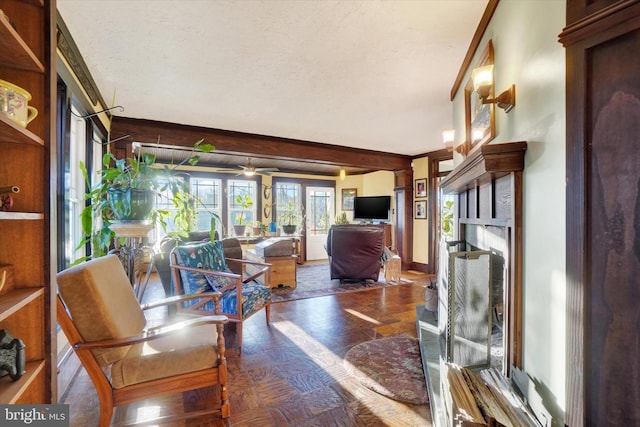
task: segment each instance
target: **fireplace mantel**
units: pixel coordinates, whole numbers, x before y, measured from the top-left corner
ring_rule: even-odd
[[[501,369],[502,375],[511,378],[511,374],[522,369],[522,285],[523,247],[522,234],[523,200],[523,179],[527,141],[481,145],[475,149],[440,182],[442,192],[454,196],[455,204],[453,225],[455,240],[462,241],[474,248],[495,254],[495,260],[503,259],[502,267],[495,271],[503,282],[504,308],[503,313],[504,353]],[[448,379],[440,376],[440,370],[445,362],[441,348],[442,326],[435,318],[442,320],[446,313],[441,313],[437,316],[424,310],[418,313],[419,330],[423,355],[427,360],[427,381],[432,402],[432,415],[436,426],[449,425],[445,420],[453,416],[446,407],[445,401],[452,397],[439,387],[448,385]],[[442,278],[449,275],[442,269],[444,275],[438,279],[438,287],[445,291],[447,287]],[[446,306],[439,304],[440,309]]]
[[[516,171],[522,171],[524,168],[524,157],[528,144],[524,141],[507,143],[483,145],[473,152],[449,174],[443,180],[440,186],[445,194],[458,193],[463,191],[491,181]]]

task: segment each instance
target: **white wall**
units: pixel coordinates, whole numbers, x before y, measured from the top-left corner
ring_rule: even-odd
[[[565,24],[565,2],[560,0],[501,0],[476,55],[480,55],[489,39],[493,40],[495,56],[496,95],[516,83],[516,106],[509,114],[496,107],[496,137],[491,143],[527,141],[528,147],[525,159],[523,236],[524,244],[523,365],[524,369],[537,385],[537,390],[543,397],[545,405],[554,417],[554,425],[564,425],[566,331],[565,290],[565,55],[564,49],[556,39]],[[461,87],[453,101],[453,120],[457,135],[464,135],[464,91]]]
[[[393,208],[394,180],[394,173],[390,171],[379,171],[361,175],[355,175],[351,176],[347,175],[344,180],[336,179],[336,216],[342,212],[342,189],[351,188],[356,188],[358,196],[371,196],[388,195],[392,196],[392,206]],[[353,221],[353,211],[346,211],[348,220]],[[392,211],[390,221],[393,222],[394,214]]]

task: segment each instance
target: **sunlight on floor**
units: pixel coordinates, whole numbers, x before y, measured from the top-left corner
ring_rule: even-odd
[[[135,422],[138,423],[147,420],[152,420],[159,417],[161,412],[161,406],[144,406],[137,409],[136,414]],[[143,424],[148,427],[152,427],[159,426],[159,424],[147,424]]]
[[[346,312],[366,321],[372,323],[376,325],[382,325],[382,323],[377,320],[363,314],[355,310],[349,309],[345,309]]]
[[[308,351],[303,344],[305,342],[309,342],[316,346],[324,349],[333,354],[333,352],[315,339],[307,334],[304,330],[300,328],[292,322],[288,321],[281,321],[271,324],[282,333],[289,336],[304,336],[303,340],[296,340],[297,346],[315,362],[320,366],[327,364],[327,359],[325,358],[320,359],[317,351],[313,352]],[[374,415],[379,416],[380,419],[384,419],[385,414],[379,411],[376,411],[376,406],[368,404],[366,401],[361,401]],[[340,377],[325,369],[326,372],[340,383],[342,387],[349,391],[344,384],[343,378]],[[342,364],[342,358],[334,354],[333,358],[329,361],[336,363]]]

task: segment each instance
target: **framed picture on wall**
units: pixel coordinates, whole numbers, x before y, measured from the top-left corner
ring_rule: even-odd
[[[492,140],[495,136],[495,104],[491,103],[487,104],[483,104],[477,92],[474,91],[473,82],[470,78],[464,90],[465,110],[466,150],[467,154],[474,146],[485,144]],[[476,67],[486,66],[494,63],[494,53],[492,41],[489,40],[486,47],[478,61]],[[493,98],[494,96],[493,90],[488,97]]]
[[[415,201],[415,207],[414,211],[415,219],[427,219],[427,202],[426,200],[423,200],[419,201]]]
[[[353,188],[342,189],[342,211],[353,211],[354,207],[354,200],[357,195],[357,189]]]
[[[421,179],[416,179],[415,182],[415,196],[416,198],[427,197],[426,181],[426,177]]]

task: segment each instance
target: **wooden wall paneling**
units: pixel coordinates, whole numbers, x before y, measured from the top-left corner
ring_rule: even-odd
[[[631,4],[635,3],[635,0],[621,0],[567,0],[567,24],[576,24],[580,21],[589,18],[594,18],[600,12],[608,13],[615,12],[616,9],[625,9]],[[600,18],[593,19],[597,22]]]
[[[511,189],[513,184],[511,175],[506,177],[500,178],[494,181],[494,186],[493,190],[495,194],[494,198],[494,213],[493,218],[500,220],[511,220],[513,206],[512,205],[512,193]]]
[[[33,143],[27,144],[21,144],[9,143],[5,144],[0,142],[3,158],[18,158],[29,159],[29,167],[25,167],[24,163],[6,162],[0,162],[0,177],[3,177],[0,186],[14,185],[19,187],[20,191],[19,193],[12,195],[13,203],[12,211],[19,212],[43,212],[44,206],[44,194],[47,188],[43,188],[43,182],[34,176],[34,170],[42,171],[45,167],[45,150],[38,144]]]
[[[458,210],[458,217],[460,221],[461,221],[465,220],[469,218],[468,211],[469,213],[468,204],[468,195],[466,190],[457,195],[457,201],[456,201],[460,206]]]
[[[640,1],[621,1],[616,3],[575,1],[568,3],[568,25],[559,38],[567,50],[567,309],[567,398],[566,421],[567,425],[640,425],[640,411],[636,403],[640,400],[640,346],[638,342],[637,309],[631,307],[640,295],[636,279],[640,272],[640,258],[633,248],[639,238],[632,224],[638,218],[640,169],[637,153],[638,123],[640,119],[640,79],[638,73],[640,62],[636,55],[628,54],[640,50]]]
[[[478,193],[478,187],[474,185],[474,187],[466,190],[467,196],[467,207],[468,211],[467,214],[467,218],[474,219],[478,218],[478,202],[479,204],[478,198],[479,194]]]
[[[43,102],[46,107],[44,113],[47,117],[45,129],[43,134],[47,141],[47,156],[43,173],[43,187],[49,191],[44,199],[49,201],[44,207],[45,219],[45,232],[43,242],[45,269],[45,302],[43,311],[45,331],[45,360],[46,364],[43,374],[45,387],[42,391],[42,401],[54,403],[58,401],[57,378],[57,362],[58,358],[57,337],[57,325],[56,304],[57,292],[56,275],[58,271],[58,258],[62,256],[57,251],[59,236],[57,226],[58,222],[56,204],[58,197],[58,182],[62,180],[63,173],[57,169],[58,150],[57,139],[58,108],[57,99],[57,86],[58,82],[56,38],[57,32],[57,9],[56,0],[48,0],[44,2],[44,42],[45,50],[43,54],[48,68],[45,73],[45,95]],[[40,401],[33,397],[31,401]]]
[[[590,49],[586,64],[591,73],[588,88],[589,133],[586,138],[593,143],[587,148],[588,164],[586,177],[587,193],[587,218],[591,269],[587,293],[586,341],[584,348],[588,355],[587,379],[587,420],[598,425],[609,422],[615,425],[640,425],[640,375],[631,373],[640,373],[640,344],[628,346],[630,342],[638,343],[638,316],[637,303],[640,299],[638,280],[640,276],[640,229],[636,226],[640,213],[640,195],[637,190],[640,179],[640,159],[637,142],[640,131],[640,80],[638,73],[640,61],[635,54],[628,58],[627,52],[640,51],[640,28]]]
[[[523,220],[523,171],[514,171],[510,180],[512,200],[510,219],[507,223],[506,232],[510,251],[507,267],[507,274],[509,278],[508,297],[510,302],[507,339],[509,340],[507,359],[510,367],[523,368],[522,362],[523,294]]]
[[[584,369],[584,326],[583,322],[586,273],[585,259],[583,252],[586,248],[585,238],[587,231],[585,214],[586,208],[584,183],[585,166],[586,158],[583,145],[580,141],[584,140],[582,112],[584,108],[584,95],[586,82],[583,75],[582,54],[580,48],[566,50],[567,65],[566,134],[567,134],[566,151],[567,182],[566,187],[566,276],[567,324],[566,399],[565,423],[570,426],[585,426]]]
[[[478,194],[478,218],[493,218],[493,211],[492,207],[494,203],[493,201],[494,195],[492,190],[493,186],[493,182],[478,186],[477,190]]]

